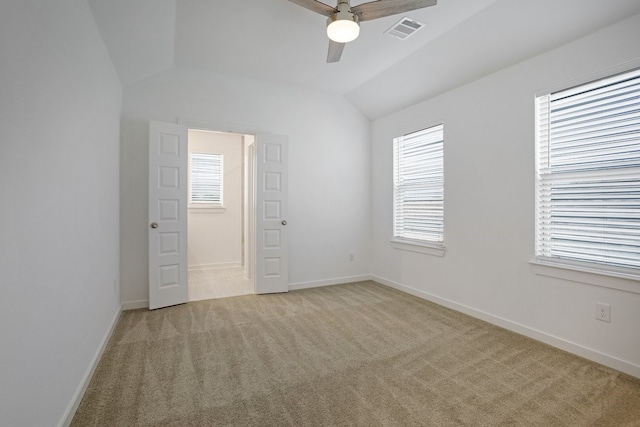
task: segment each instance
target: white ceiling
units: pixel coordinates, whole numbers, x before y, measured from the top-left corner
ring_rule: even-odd
[[[123,84],[127,85],[174,66],[199,69],[292,85],[344,95],[367,116],[373,119],[559,45],[640,12],[640,0],[440,0],[437,6],[410,12],[406,16],[425,23],[426,27],[407,40],[401,41],[382,33],[405,15],[400,15],[362,23],[360,38],[346,46],[341,61],[335,64],[326,64],[327,42],[324,17],[285,0],[88,0],[97,23]],[[353,0],[352,5],[367,2]]]

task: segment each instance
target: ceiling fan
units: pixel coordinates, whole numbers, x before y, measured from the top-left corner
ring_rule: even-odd
[[[351,7],[349,0],[337,0],[337,7],[332,7],[322,2],[314,0],[288,0],[312,11],[328,17],[327,24],[327,34],[330,40],[327,58],[327,63],[334,63],[340,60],[345,44],[356,39],[359,34],[359,22],[371,20],[436,5],[438,0],[382,0],[372,1]]]

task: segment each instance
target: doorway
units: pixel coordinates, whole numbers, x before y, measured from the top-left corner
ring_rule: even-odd
[[[189,196],[188,175],[188,130],[186,125],[151,120],[149,124],[149,231],[148,235],[149,259],[149,309],[156,309],[188,302],[188,202]],[[286,135],[276,135],[259,132],[254,136],[252,145],[250,135],[246,134],[244,151],[246,160],[244,164],[246,178],[245,183],[252,183],[246,190],[246,201],[243,215],[244,225],[241,264],[248,278],[254,281],[254,294],[266,294],[288,292],[288,230],[286,217],[288,210],[288,139]]]
[[[195,129],[188,129],[188,212],[187,219],[188,241],[188,300],[193,301],[251,294],[255,293],[253,244],[254,224],[253,218],[254,202],[254,162],[253,158],[255,137],[251,135]]]

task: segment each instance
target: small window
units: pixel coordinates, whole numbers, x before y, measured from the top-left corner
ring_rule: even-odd
[[[393,144],[394,177],[393,196],[393,226],[394,240],[410,243],[443,245],[444,219],[443,124],[426,129],[400,137],[394,139]]]
[[[537,101],[536,222],[536,255],[538,260],[567,265],[638,274],[640,267],[640,69],[583,85],[538,97]]]
[[[195,204],[212,204],[221,206],[223,202],[223,154],[214,154],[192,153],[190,156],[190,203]]]

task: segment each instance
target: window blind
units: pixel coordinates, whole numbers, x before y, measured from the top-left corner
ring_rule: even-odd
[[[443,243],[444,221],[443,125],[439,125],[430,128],[394,139],[394,222],[394,239],[422,241],[439,243]]]
[[[596,264],[611,269],[640,269],[640,69],[591,83],[537,98],[537,230],[536,251],[538,258],[545,260]]]
[[[190,203],[203,203],[222,204],[223,182],[223,155],[219,154],[212,154],[192,153],[190,157]]]

